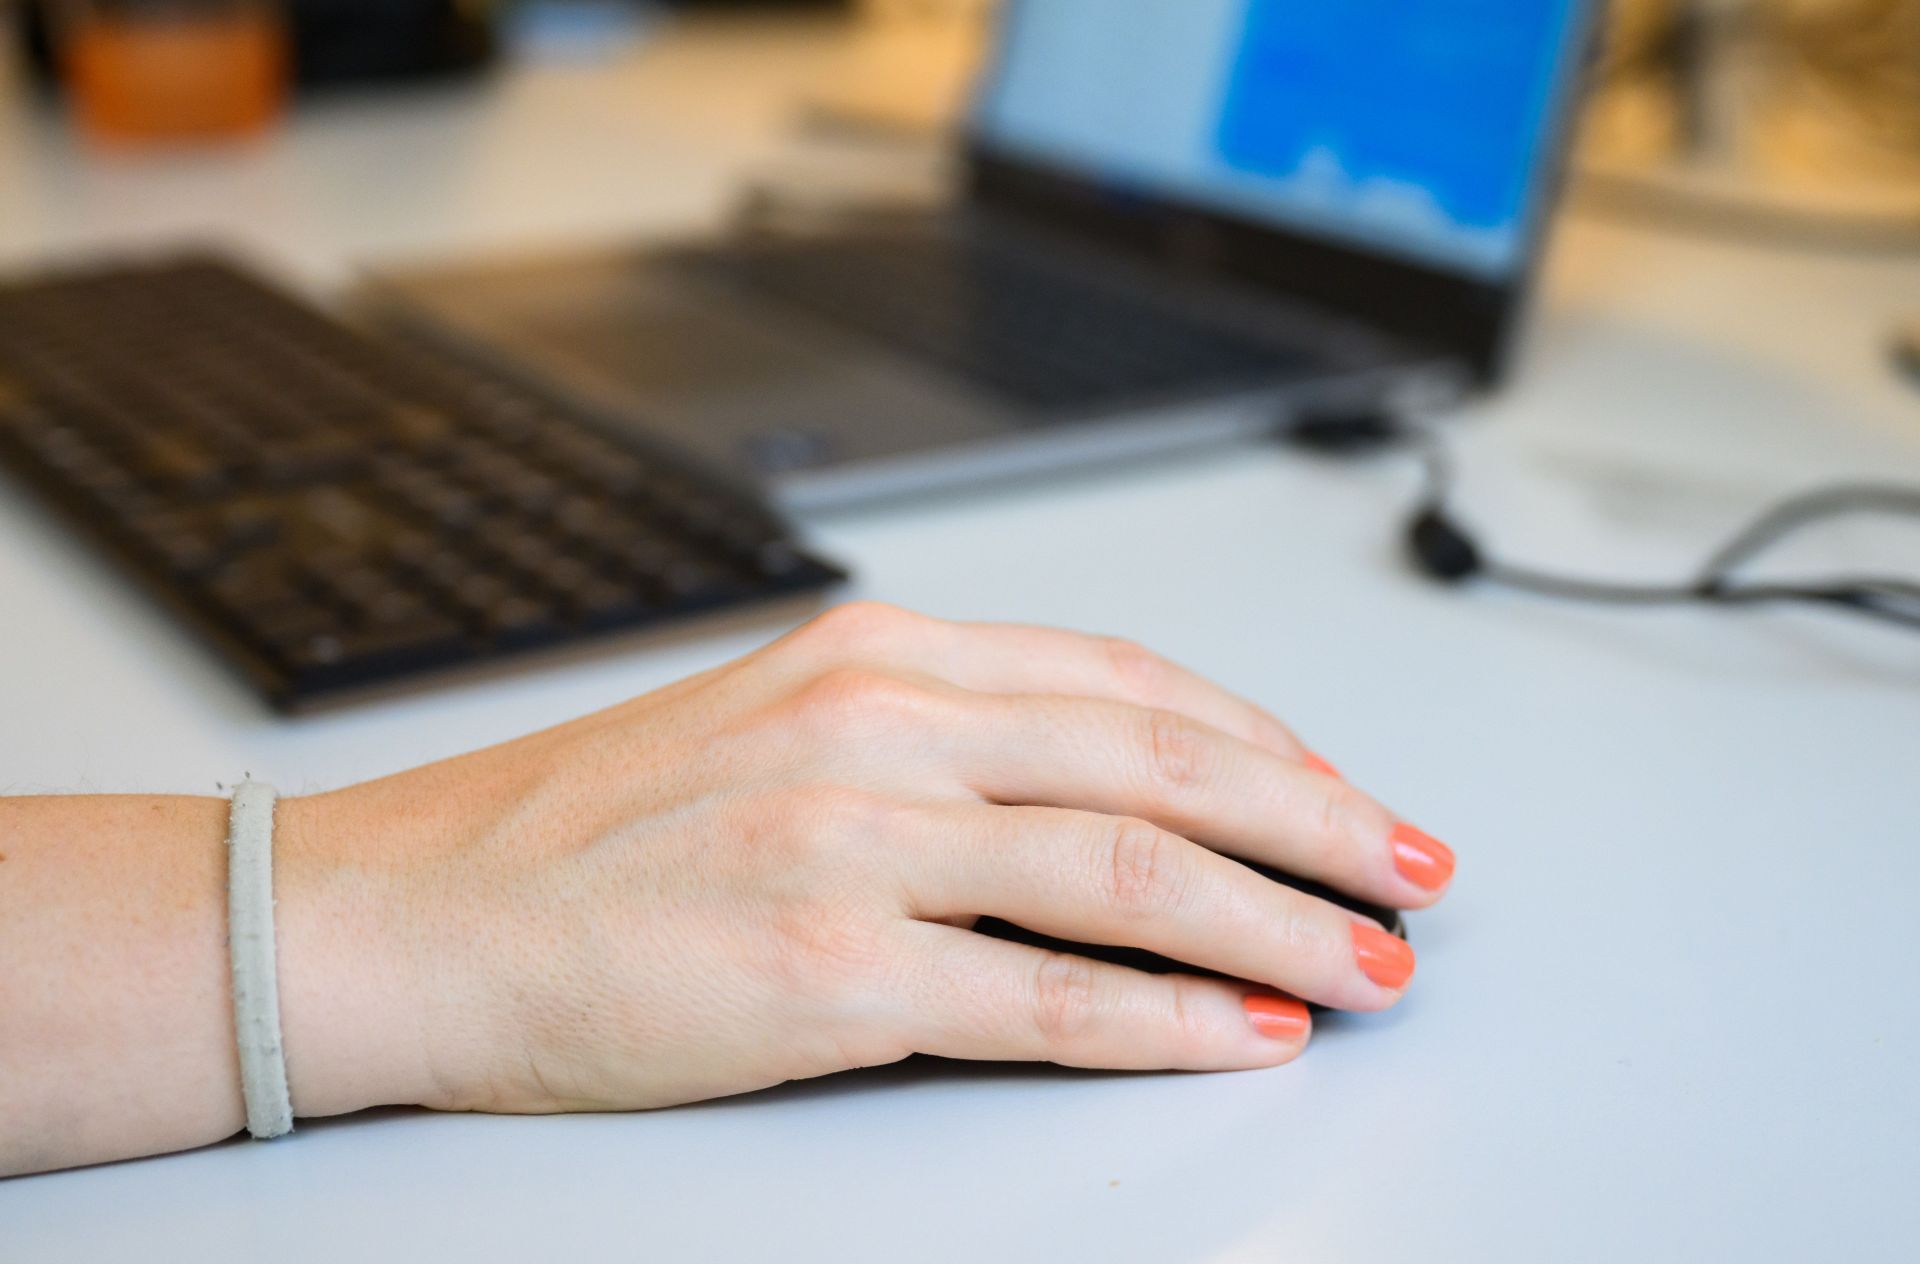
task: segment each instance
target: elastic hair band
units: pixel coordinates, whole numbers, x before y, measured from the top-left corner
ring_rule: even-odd
[[[270,786],[246,780],[234,789],[230,810],[228,908],[235,1028],[248,1131],[255,1139],[273,1139],[292,1131],[293,1119],[282,1038],[277,981],[272,880],[272,829],[277,792]]]

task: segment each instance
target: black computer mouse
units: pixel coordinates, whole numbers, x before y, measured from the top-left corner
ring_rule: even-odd
[[[1136,947],[1084,944],[1045,935],[997,918],[982,918],[974,928],[977,932],[1012,942],[1069,953],[1155,974],[1176,972],[1214,977],[1229,977],[1217,971],[1204,969]],[[1404,915],[1398,910],[1373,905],[1311,880],[1303,879],[1257,863],[1239,861],[1269,879],[1334,904],[1360,916],[1370,918],[1401,939],[1407,939]]]

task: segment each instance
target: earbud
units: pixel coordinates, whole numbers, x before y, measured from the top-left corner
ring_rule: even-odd
[[[1415,566],[1430,578],[1443,583],[1459,584],[1481,573],[1486,567],[1478,545],[1437,506],[1430,506],[1417,514],[1409,524],[1406,540],[1409,554]]]

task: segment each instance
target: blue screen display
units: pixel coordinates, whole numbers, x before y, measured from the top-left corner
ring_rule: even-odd
[[[1007,16],[1000,60],[976,111],[975,132],[991,149],[1067,167],[1095,180],[1357,244],[1457,271],[1494,278],[1512,271],[1521,260],[1545,160],[1548,125],[1571,60],[1580,0],[1016,0]]]

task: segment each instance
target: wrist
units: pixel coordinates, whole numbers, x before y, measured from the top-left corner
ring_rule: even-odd
[[[378,820],[369,820],[346,793],[280,800],[276,811],[274,877],[281,1018],[295,1117],[336,1115],[382,1105],[434,1105],[438,1089],[422,1019],[427,990],[415,921],[405,896],[404,868],[380,850],[391,843]]]

